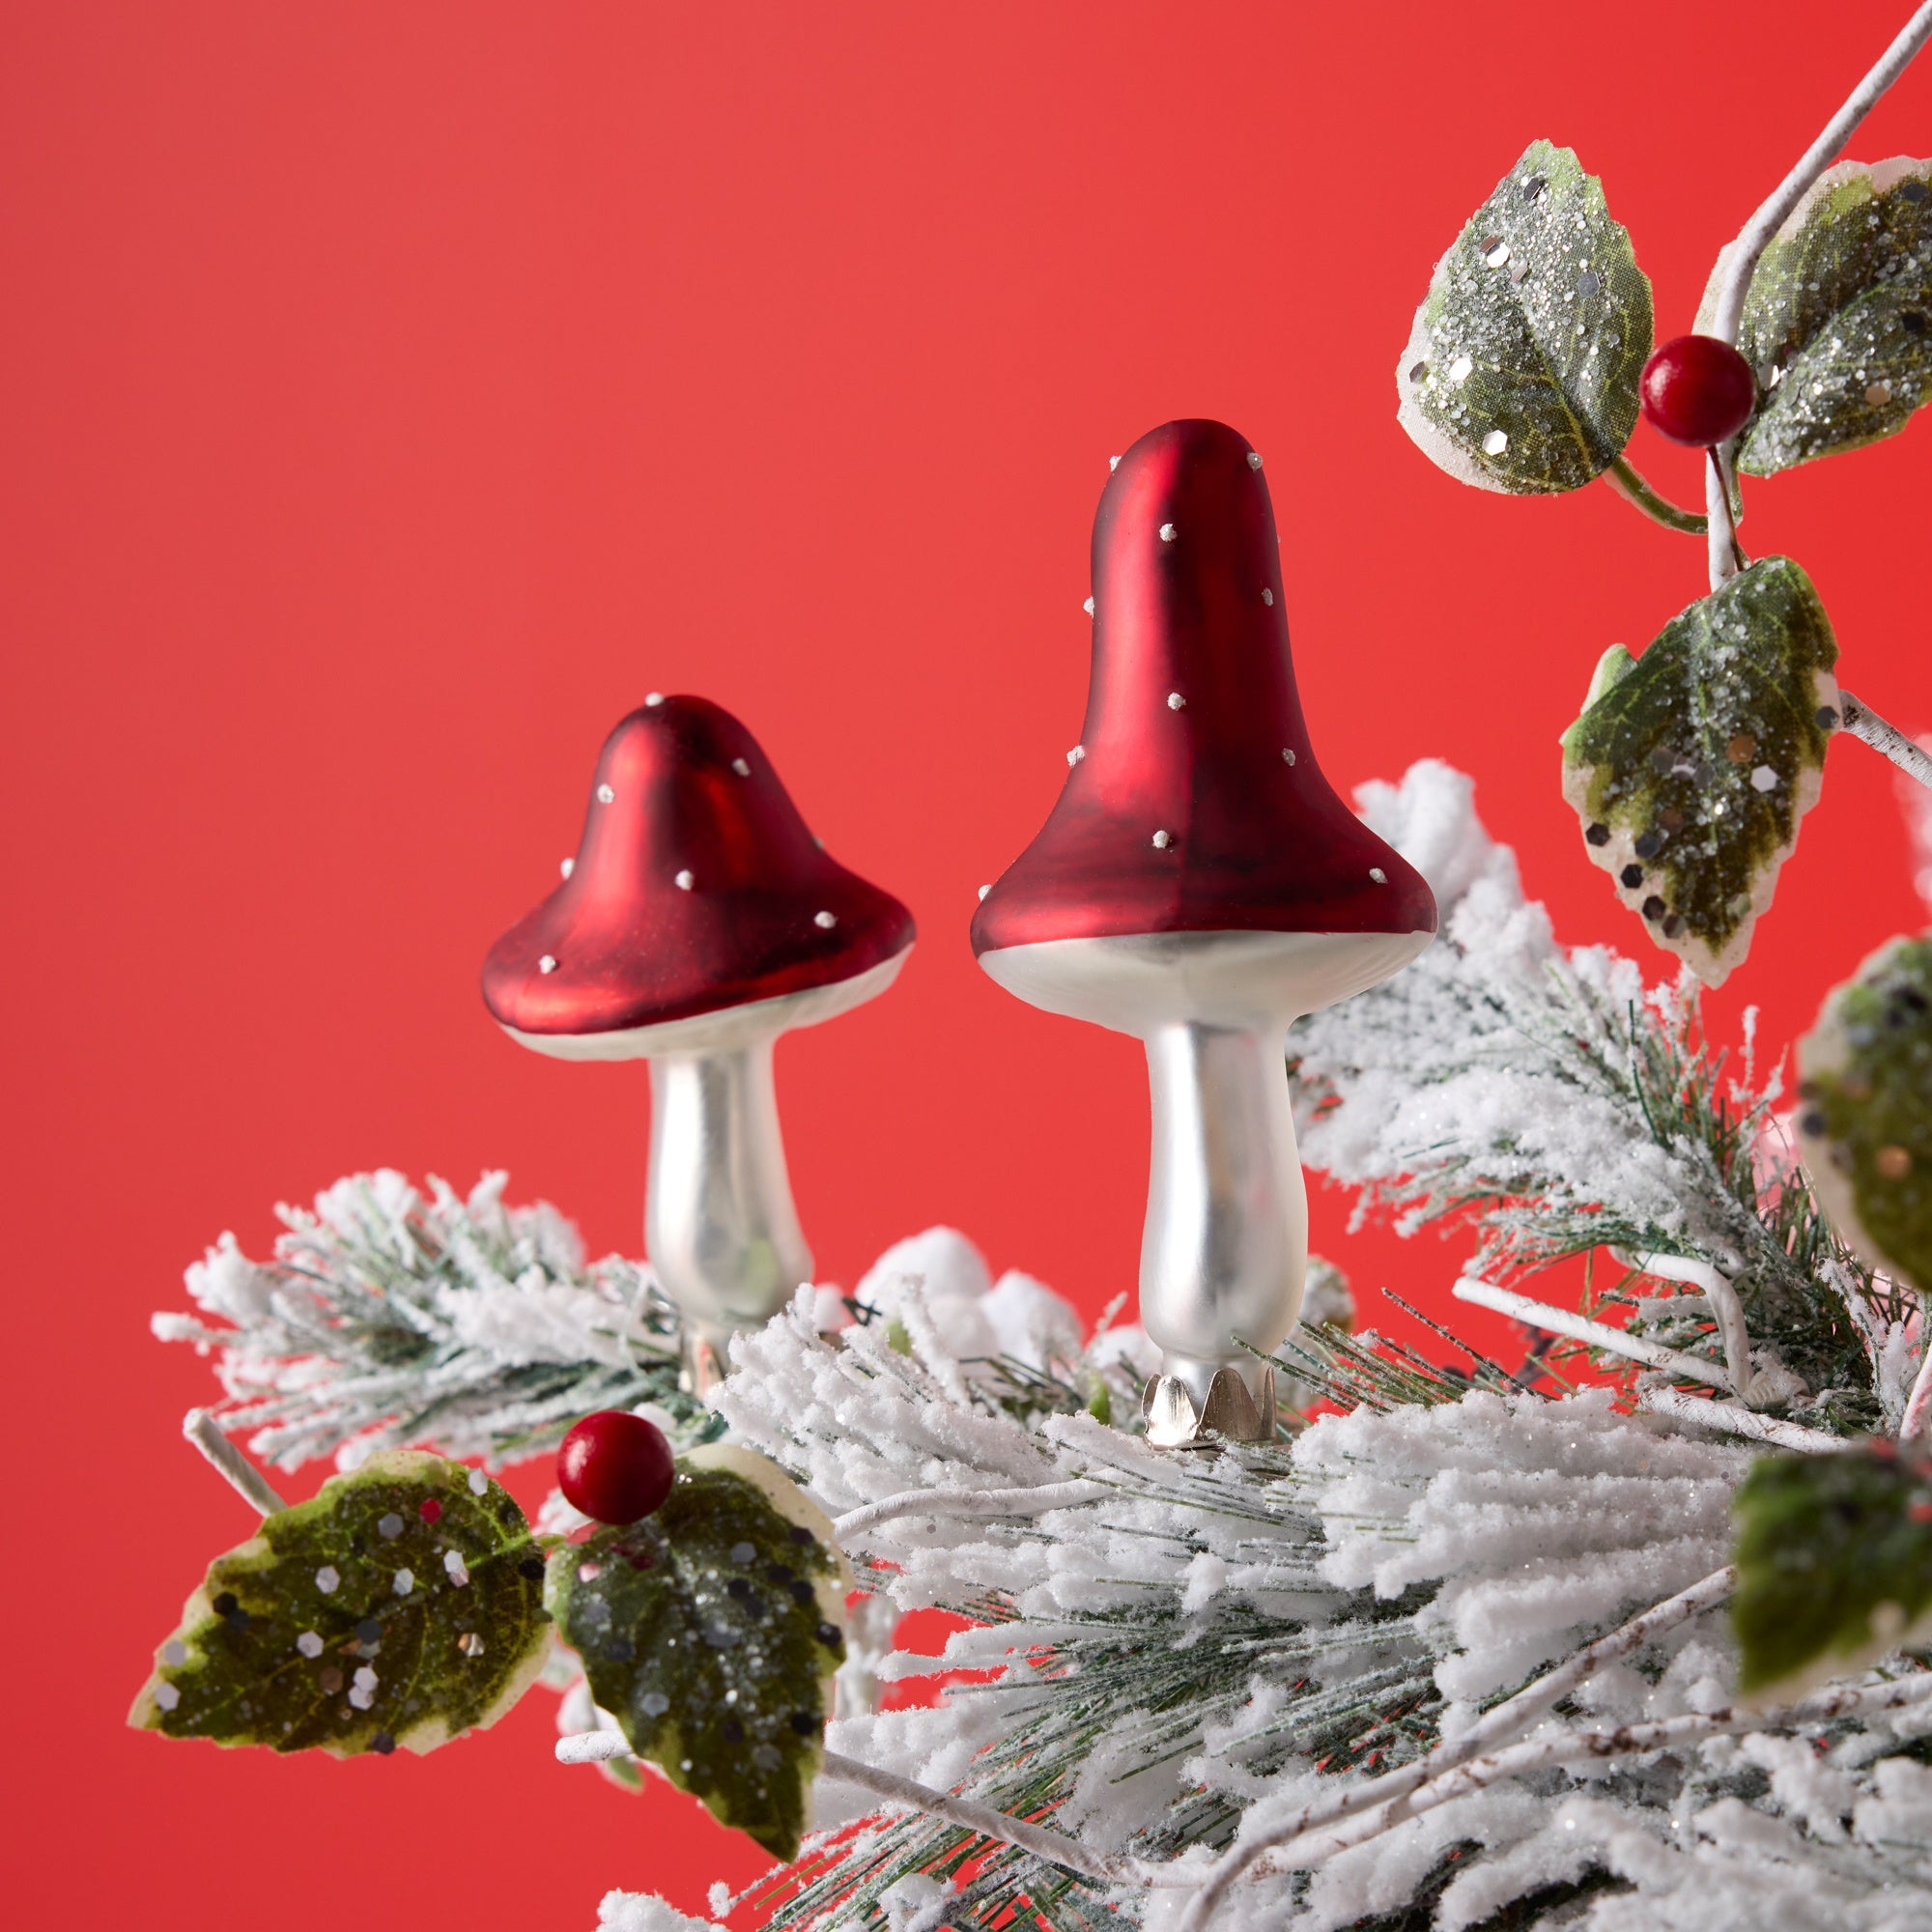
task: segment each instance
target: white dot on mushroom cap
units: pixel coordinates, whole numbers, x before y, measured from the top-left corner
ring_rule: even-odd
[[[1263,466],[1263,458],[1259,452],[1249,450],[1246,459],[1250,468],[1258,471]]]
[[[978,889],[978,898],[982,901],[988,896],[992,888],[990,884],[982,884]]]
[[[1274,602],[1274,594],[1271,589],[1264,587],[1262,594],[1264,604],[1271,607]]]
[[[555,971],[558,963],[554,955],[545,954],[541,956],[538,962],[538,969],[540,973],[548,975]]]
[[[315,1577],[316,1586],[322,1594],[332,1594],[338,1587],[341,1579],[338,1571],[332,1566],[327,1565],[319,1569]]]
[[[488,1478],[481,1469],[471,1468],[468,1478],[468,1486],[471,1493],[478,1496],[484,1495],[488,1488]]]
[[[1178,534],[1177,526],[1172,523],[1164,523],[1159,528],[1159,538],[1165,542],[1173,542]]]
[[[1375,883],[1383,884],[1387,883],[1385,870],[1378,867],[1370,868],[1369,876]]]
[[[1750,781],[1754,789],[1760,792],[1768,792],[1777,786],[1780,779],[1775,769],[1765,765],[1760,765],[1754,768],[1750,776]]]
[[[674,876],[674,884],[682,891],[690,892],[695,887],[695,875],[690,869],[680,869]]]
[[[321,1656],[325,1648],[325,1644],[320,1634],[312,1631],[307,1631],[298,1635],[297,1642],[298,1651],[305,1658],[312,1659]]]
[[[1084,759],[1086,754],[1083,745],[1076,745],[1066,753],[1066,761],[1070,769]]]
[[[657,692],[648,693],[644,700],[647,707],[656,708],[662,705],[665,701],[664,694]]]
[[[396,1570],[392,1578],[392,1590],[398,1596],[408,1596],[414,1586],[414,1575],[408,1567]]]
[[[1171,836],[1165,829],[1154,831],[1151,838],[1151,844],[1156,849],[1165,850],[1173,843]]]
[[[1181,694],[1175,692],[1169,694],[1166,700],[1169,709],[1177,711],[1185,708],[1186,699]]]
[[[1117,469],[1122,458],[1119,455],[1112,455],[1108,458],[1109,462],[1110,470]]]
[[[613,789],[609,783],[602,783],[597,787],[596,796],[599,803],[609,804],[614,801],[615,794]]]
[[[186,1645],[179,1639],[170,1639],[162,1648],[162,1660],[171,1666],[179,1666],[186,1662],[188,1654]]]
[[[163,1683],[156,1686],[154,1694],[155,1703],[164,1712],[171,1712],[178,1707],[181,1695],[179,1689],[171,1684]]]
[[[1501,455],[1508,447],[1509,438],[1503,430],[1496,429],[1486,435],[1481,445],[1484,453],[1492,457]]]
[[[751,774],[751,767],[748,760],[742,757],[733,758],[731,768],[737,775],[748,778]]]
[[[560,863],[560,873],[563,880],[567,880],[573,875],[575,863],[574,857],[564,857]]]
[[[1292,767],[1296,763],[1296,753],[1291,748],[1284,748],[1281,754],[1285,763]]]
[[[829,930],[837,925],[837,916],[828,910],[822,910],[814,914],[814,923],[822,929]]]
[[[1091,595],[1084,600],[1083,607],[1084,611],[1091,617],[1095,613],[1095,600]]]

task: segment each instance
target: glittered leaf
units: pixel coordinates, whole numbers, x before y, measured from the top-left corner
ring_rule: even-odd
[[[1652,291],[1634,257],[1628,233],[1607,212],[1600,182],[1583,171],[1574,153],[1538,140],[1497,187],[1438,264],[1398,369],[1399,421],[1419,447],[1450,474],[1483,488],[1513,494],[1548,494],[1579,488],[1604,472],[1620,454],[1634,429],[1639,408],[1638,381],[1652,343]]]
[[[1778,869],[1794,848],[1800,820],[1818,797],[1827,741],[1836,720],[1835,645],[1831,626],[1806,574],[1787,557],[1758,561],[1675,617],[1636,660],[1615,648],[1600,667],[1583,713],[1563,736],[1564,794],[1582,819],[1588,856],[1616,879],[1620,896],[1643,919],[1655,942],[1677,954],[1709,985],[1718,985],[1746,955],[1755,919],[1770,905]]]
[[[1737,447],[1738,468],[1762,476],[1896,434],[1932,391],[1932,162],[1901,157],[1873,166],[1846,161],[1825,172],[1767,248],[1752,278],[1741,320],[1739,347],[1759,376],[1760,402]],[[1728,249],[1717,265],[1699,320],[1705,326],[1729,259]]]
[[[1739,1583],[1730,1611],[1741,1652],[1740,1690],[1759,1704],[1794,1697],[1820,1681],[1853,1671],[1922,1635],[1932,1624],[1932,1466],[1923,1456],[1880,1442],[1840,1453],[1759,1459],[1735,1498]]]
[[[176,1737],[204,1737],[226,1745],[262,1744],[285,1752],[317,1747],[342,1757],[403,1746],[420,1752],[493,1722],[515,1703],[542,1668],[551,1630],[542,1603],[545,1565],[523,1513],[505,1490],[463,1465],[421,1451],[389,1451],[327,1483],[315,1498],[264,1519],[258,1535],[213,1562],[132,1707],[129,1723]]]
[[[1799,1043],[1801,1146],[1815,1193],[1843,1237],[1867,1261],[1924,1293],[1932,1293],[1932,939],[1895,939],[1865,960],[1856,976],[1828,996],[1815,1028]]]
[[[845,1569],[829,1521],[774,1465],[746,1449],[715,1444],[681,1460],[672,1492],[655,1514],[631,1526],[606,1528],[553,1557],[549,1600],[564,1637],[582,1655],[594,1702],[616,1718],[633,1747],[716,1814],[781,1859],[792,1859],[808,1824],[808,1796],[819,1763],[834,1673],[843,1657]]]

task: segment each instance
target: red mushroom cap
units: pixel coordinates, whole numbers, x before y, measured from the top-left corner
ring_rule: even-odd
[[[1279,548],[1267,487],[1246,440],[1223,423],[1199,419],[1170,422],[1144,436],[1120,461],[1101,497],[1093,542],[1094,603],[1092,677],[1080,753],[1044,828],[981,900],[971,929],[975,954],[1045,941],[1194,931],[1433,933],[1435,904],[1424,878],[1352,814],[1322,776],[1312,752],[1296,691],[1282,599]]]
[[[492,1015],[518,1033],[545,1036],[598,1034],[662,1024],[850,980],[902,953],[915,938],[913,917],[900,901],[836,863],[819,847],[756,741],[737,719],[702,697],[674,696],[653,699],[618,723],[600,753],[579,853],[563,883],[495,944],[484,964],[481,989]]]

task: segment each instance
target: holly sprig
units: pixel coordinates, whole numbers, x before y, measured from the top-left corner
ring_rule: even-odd
[[[1536,140],[1470,218],[1437,265],[1398,367],[1399,423],[1431,460],[1464,483],[1504,494],[1566,494],[1601,478],[1660,526],[1707,538],[1710,590],[1667,622],[1638,659],[1612,645],[1563,742],[1564,794],[1578,813],[1588,858],[1610,875],[1653,940],[1715,986],[1742,962],[1804,813],[1819,796],[1828,736],[1845,728],[1932,786],[1932,758],[1835,683],[1836,641],[1814,586],[1791,558],[1748,559],[1737,538],[1740,474],[1764,476],[1898,433],[1932,393],[1932,161],[1829,164],[1932,32],[1932,6],[1924,6],[1715,267],[1694,332],[1654,345],[1651,286],[1597,179],[1570,149]],[[1671,503],[1634,469],[1625,454],[1640,413],[1672,439],[1707,447],[1708,501],[1702,514]]]
[[[302,1504],[287,1505],[203,1411],[192,1411],[184,1433],[264,1518],[256,1533],[211,1564],[135,1700],[128,1721],[167,1736],[345,1756],[430,1750],[497,1722],[537,1680],[557,1638],[579,1653],[597,1707],[611,1712],[626,1743],[727,1823],[783,1860],[796,1855],[822,1749],[832,1675],[844,1653],[846,1565],[828,1521],[778,1467],[750,1450],[715,1444],[675,1461],[652,1425],[627,1414],[613,1418],[656,1438],[651,1451],[669,1470],[645,1517],[597,1529],[583,1542],[535,1533],[514,1498],[481,1470],[423,1450],[383,1450]]]

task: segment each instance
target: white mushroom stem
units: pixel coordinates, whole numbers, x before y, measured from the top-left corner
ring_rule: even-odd
[[[288,1506],[285,1500],[222,1432],[207,1408],[191,1408],[183,1419],[183,1435],[251,1507],[264,1517],[277,1514]]]
[[[1140,1311],[1147,1333],[1163,1350],[1162,1373],[1183,1383],[1199,1411],[1205,1411],[1215,1373],[1233,1367],[1254,1387],[1258,1365],[1233,1343],[1270,1350],[1293,1323],[1299,1309],[1307,1255],[1307,1209],[1280,1030],[1237,1031],[1188,1022],[1158,1027],[1146,1037],[1152,1122],[1150,1188],[1140,1264]]]
[[[1471,1277],[1462,1277],[1453,1285],[1452,1293],[1458,1299],[1512,1316],[1538,1329],[1572,1339],[1645,1365],[1736,1393],[1726,1367],[1633,1336],[1612,1327]]]
[[[731,1331],[761,1323],[812,1275],[812,1261],[793,1203],[778,1112],[773,1064],[774,1037],[702,1052],[666,1054],[650,1060],[652,1110],[644,1237],[652,1267],[694,1329],[720,1351]]]

